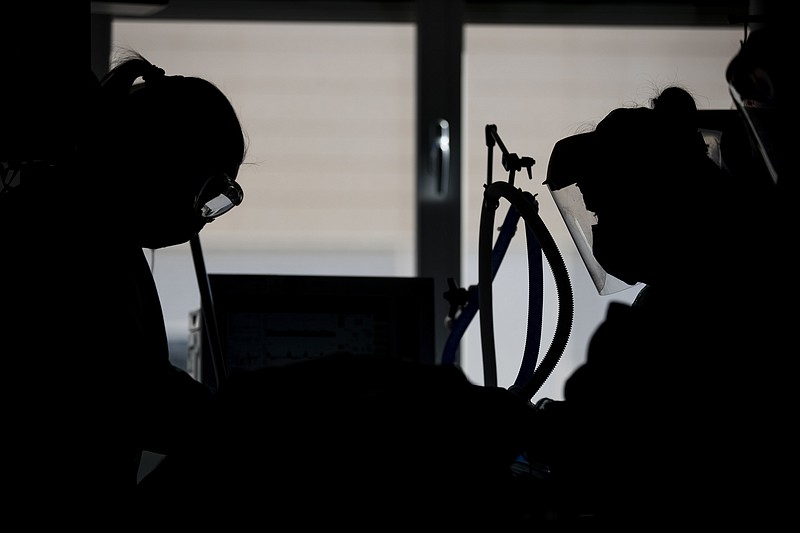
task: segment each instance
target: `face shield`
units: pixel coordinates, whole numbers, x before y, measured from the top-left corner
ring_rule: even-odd
[[[593,131],[564,138],[555,144],[549,160],[545,182],[597,290],[600,295],[612,294],[643,283],[653,283],[668,279],[676,274],[675,268],[680,268],[696,224],[706,223],[702,199],[716,194],[719,165],[719,131],[698,129],[698,111],[680,100],[685,93],[665,90],[659,97],[663,110],[644,108],[621,108],[611,111]],[[686,210],[675,211],[682,201],[686,203]]]
[[[606,295],[616,293],[634,286],[621,280],[607,272],[596,259],[593,250],[593,233],[597,220],[596,214],[588,207],[582,191],[577,184],[585,172],[585,158],[593,158],[598,153],[595,133],[586,133],[568,137],[557,142],[550,157],[545,184],[554,200],[592,280],[599,294]],[[595,160],[599,165],[601,160]]]
[[[742,46],[739,52],[731,61],[726,70],[726,78],[733,101],[744,122],[750,139],[764,163],[774,184],[780,186],[780,178],[787,176],[786,134],[788,126],[781,111],[782,101],[786,96],[780,91],[785,91],[786,59],[789,48],[785,33],[776,28],[765,28],[752,32]]]

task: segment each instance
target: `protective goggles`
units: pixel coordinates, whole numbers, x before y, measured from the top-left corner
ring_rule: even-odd
[[[195,198],[194,208],[201,218],[210,221],[218,217],[227,212],[234,207],[242,204],[244,193],[240,185],[226,174],[222,173],[211,176],[203,185]]]

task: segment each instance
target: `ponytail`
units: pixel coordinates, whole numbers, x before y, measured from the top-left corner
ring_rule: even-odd
[[[119,102],[128,96],[137,78],[143,78],[146,84],[159,83],[165,76],[165,71],[149,62],[140,55],[136,54],[114,67],[100,82],[101,92],[107,103]]]

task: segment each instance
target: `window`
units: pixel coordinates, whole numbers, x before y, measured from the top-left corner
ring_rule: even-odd
[[[536,397],[562,398],[564,381],[585,358],[589,338],[602,319],[610,300],[631,302],[639,288],[599,297],[546,187],[543,183],[552,146],[560,139],[589,129],[613,108],[647,104],[660,88],[676,83],[692,91],[700,109],[728,109],[732,107],[724,73],[729,60],[738,52],[742,28],[615,27],[503,25],[466,25],[464,37],[464,150],[466,162],[462,175],[464,206],[464,285],[478,282],[477,254],[481,203],[488,159],[483,128],[494,123],[509,152],[535,159],[531,181],[524,172],[515,177],[515,185],[538,196],[539,214],[557,244],[570,274],[575,302],[575,311],[571,337],[559,363]],[[524,232],[521,225],[494,280],[493,291],[498,384],[507,387],[514,383],[524,349],[527,320],[527,259]],[[466,373],[479,383],[483,380],[479,321],[476,316],[462,343],[461,363]],[[557,303],[550,268],[545,264],[544,306],[540,361],[552,338],[557,317]],[[493,181],[508,179],[500,163],[500,149],[494,148]],[[496,220],[499,227],[509,205],[506,201],[497,211]],[[693,298],[703,287],[687,288],[687,299]]]
[[[415,28],[413,24],[164,21],[120,18],[112,23],[112,46],[136,49],[169,73],[198,74],[217,83],[235,104],[249,137],[250,150],[239,179],[246,192],[243,205],[207,227],[201,235],[208,273],[331,274],[397,276],[415,276]],[[465,25],[463,38],[462,231],[462,286],[478,283],[478,227],[487,159],[484,126],[494,123],[509,151],[534,158],[533,179],[518,174],[516,185],[537,195],[540,216],[557,243],[570,273],[576,305],[571,339],[555,372],[538,394],[560,399],[564,380],[584,358],[589,337],[604,316],[609,300],[632,301],[635,290],[599,297],[543,182],[551,149],[557,140],[592,126],[613,108],[646,103],[663,86],[680,83],[694,94],[701,109],[731,109],[731,104],[723,69],[738,50],[743,35],[740,27],[676,27],[508,25]],[[527,270],[524,234],[514,238],[493,285],[499,385],[509,387],[517,373],[524,344],[527,313]],[[190,312],[200,306],[189,245],[156,251],[153,265],[177,364],[184,358]],[[467,375],[478,384],[483,381],[478,317],[464,336],[459,358]],[[553,283],[545,264],[545,304],[542,332],[542,353],[547,350],[557,317]],[[507,179],[495,148],[493,180]],[[498,226],[508,206],[502,204],[497,214]]]
[[[249,138],[249,153],[237,179],[246,192],[243,204],[203,229],[200,236],[208,273],[337,274],[368,276],[413,276],[415,231],[414,96],[414,27],[408,24],[332,24],[153,21],[146,19],[116,19],[112,27],[112,58],[128,48],[139,52],[170,74],[197,75],[216,83],[231,99]],[[154,274],[161,296],[175,363],[182,366],[188,337],[189,313],[201,305],[189,244],[156,251],[152,256]]]

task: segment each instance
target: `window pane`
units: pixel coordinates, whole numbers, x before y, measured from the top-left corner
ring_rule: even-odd
[[[208,273],[333,274],[399,276],[414,276],[415,215],[414,102],[414,27],[408,24],[320,24],[253,22],[198,22],[119,19],[112,25],[112,60],[126,49],[137,51],[170,74],[197,75],[216,83],[234,103],[249,139],[249,150],[238,179],[245,191],[244,203],[208,226],[200,234]],[[155,251],[154,273],[162,299],[169,334],[180,353],[188,335],[189,312],[200,307],[189,244]]]

